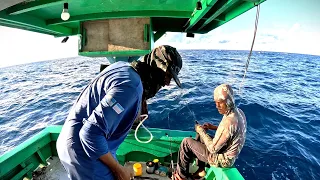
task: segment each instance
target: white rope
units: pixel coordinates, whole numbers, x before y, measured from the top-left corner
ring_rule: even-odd
[[[143,143],[148,143],[152,141],[153,137],[152,133],[143,125],[143,123],[147,118],[148,120],[148,115],[146,114],[142,115],[139,116],[144,118],[140,121],[140,122],[136,128],[135,133],[135,137],[138,142]],[[138,139],[137,135],[138,129],[139,129],[141,125],[142,125],[145,130],[150,134],[150,139],[147,141],[142,141],[139,139]]]
[[[255,26],[254,35],[251,47],[250,52],[248,56],[248,57],[245,67],[245,71],[243,76],[242,81],[240,84],[239,89],[239,94],[241,94],[241,87],[243,86],[245,79],[248,68],[250,61],[251,57],[254,44],[256,36],[257,29],[258,25],[259,18],[260,8],[260,4],[258,4],[257,7],[256,18],[255,22]]]

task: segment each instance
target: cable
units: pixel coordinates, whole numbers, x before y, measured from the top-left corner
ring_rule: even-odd
[[[255,22],[255,26],[254,35],[251,47],[250,52],[248,56],[248,57],[245,67],[245,71],[243,76],[242,81],[240,84],[239,89],[239,94],[241,94],[241,87],[243,86],[246,75],[250,61],[251,57],[254,44],[256,36],[257,29],[258,25],[259,18],[260,8],[260,4],[258,4],[257,7],[256,18]]]
[[[153,137],[152,133],[143,125],[143,123],[147,118],[148,120],[148,115],[146,114],[141,115],[139,116],[144,118],[140,121],[140,122],[136,128],[135,133],[135,137],[138,142],[143,143],[148,143],[152,141]],[[142,141],[138,139],[137,135],[138,129],[139,129],[141,125],[142,125],[145,130],[150,134],[150,139],[147,141]]]

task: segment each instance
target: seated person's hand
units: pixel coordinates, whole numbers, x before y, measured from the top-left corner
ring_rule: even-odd
[[[195,126],[195,130],[198,134],[202,129],[202,126],[200,124],[196,124]]]
[[[218,126],[213,125],[209,123],[204,123],[202,126],[202,128],[205,130],[209,130],[207,129],[212,130],[217,130]]]

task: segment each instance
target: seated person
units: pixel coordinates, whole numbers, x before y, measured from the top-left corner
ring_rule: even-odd
[[[222,167],[224,168],[233,166],[233,165],[239,154],[244,144],[246,135],[246,118],[242,110],[236,107],[231,86],[226,84],[223,84],[214,89],[214,100],[219,113],[223,115],[223,117],[218,127],[215,126],[209,123],[204,124],[203,126],[196,124],[195,129],[200,137],[201,142],[195,140],[191,138],[185,138],[182,142],[180,147],[177,166],[177,170],[175,174],[175,179],[181,180],[190,177],[189,170],[189,163],[192,163],[193,159],[196,158],[201,161],[215,167]],[[217,130],[213,139],[206,132],[207,129]]]

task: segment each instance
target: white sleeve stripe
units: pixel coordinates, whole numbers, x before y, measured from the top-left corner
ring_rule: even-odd
[[[112,107],[114,111],[116,111],[117,114],[119,114],[123,112],[124,110],[124,108],[118,103]]]

